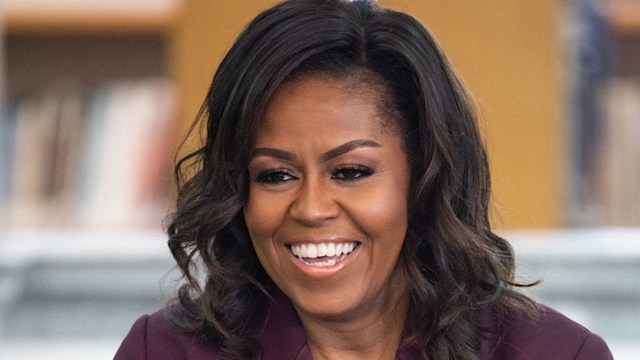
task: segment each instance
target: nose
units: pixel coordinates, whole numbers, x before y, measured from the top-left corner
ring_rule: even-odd
[[[335,200],[330,188],[319,179],[313,179],[307,178],[301,185],[297,192],[296,196],[290,207],[290,215],[294,220],[307,226],[311,226],[315,227],[320,226],[333,219],[337,218],[340,211],[339,205]]]

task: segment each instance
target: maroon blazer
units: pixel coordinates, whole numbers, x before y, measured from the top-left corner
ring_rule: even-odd
[[[483,336],[481,347],[481,359],[510,360],[561,360],[565,359],[588,360],[608,360],[613,358],[603,339],[557,312],[541,305],[541,316],[534,321],[521,314],[513,314],[507,319],[500,319],[489,308],[481,311],[477,314],[478,324],[490,334]],[[163,314],[171,308],[167,308],[163,311],[141,317],[135,323],[115,355],[115,360],[215,360],[220,358],[213,347],[207,343],[202,334],[180,332],[169,326]],[[277,297],[261,320],[257,321],[253,331],[263,349],[262,360],[312,360],[306,340],[306,334],[293,307],[288,299],[282,296]],[[420,359],[413,348],[400,348],[397,354],[397,360],[415,360]]]

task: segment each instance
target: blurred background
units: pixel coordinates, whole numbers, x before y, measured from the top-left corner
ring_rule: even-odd
[[[180,282],[167,248],[161,224],[173,201],[172,165],[177,145],[200,107],[216,67],[244,25],[274,0],[1,0],[0,5],[0,221],[0,359],[110,359],[134,320],[141,314],[156,310],[172,297]],[[476,99],[493,171],[493,225],[515,245],[520,279],[543,279],[543,284],[530,290],[531,294],[605,337],[617,359],[636,359],[640,351],[640,0],[441,1],[437,0],[380,0],[381,4],[413,14],[432,31]]]

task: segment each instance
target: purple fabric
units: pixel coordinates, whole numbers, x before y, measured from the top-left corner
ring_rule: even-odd
[[[521,314],[510,314],[509,319],[502,319],[490,310],[484,310],[478,316],[478,320],[481,325],[496,334],[486,336],[482,343],[481,359],[538,360],[548,359],[601,360],[612,360],[613,356],[602,338],[554,310],[541,305],[540,317],[536,320],[532,320]]]
[[[477,315],[478,324],[490,334],[482,337],[481,359],[486,360],[561,360],[565,359],[584,360],[608,360],[613,358],[605,342],[598,336],[554,310],[541,306],[541,317],[535,321],[521,314],[510,314],[508,318],[502,319],[494,312],[487,308]],[[167,322],[162,311],[137,319],[115,356],[114,360],[174,360],[178,359],[199,360],[213,360],[220,359],[214,348],[208,345],[203,335],[196,333],[185,334],[173,329]],[[293,308],[288,300],[276,297],[264,319],[257,321],[254,331],[263,348],[262,360],[312,360],[311,354],[307,345],[305,332]],[[417,354],[413,348],[399,349],[397,356],[397,360],[418,360]]]

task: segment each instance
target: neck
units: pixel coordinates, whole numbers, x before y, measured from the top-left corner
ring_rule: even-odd
[[[340,316],[324,317],[298,311],[302,323],[306,331],[308,344],[314,360],[328,360],[343,359],[347,360],[366,359],[395,359],[396,354],[405,328],[405,321],[409,302],[406,293],[406,284],[403,277],[402,279],[394,279],[398,286],[393,287],[395,291],[389,291],[359,309],[355,309],[352,313]]]

